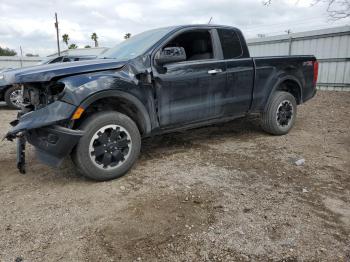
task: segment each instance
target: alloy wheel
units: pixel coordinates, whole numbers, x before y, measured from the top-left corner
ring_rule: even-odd
[[[90,142],[89,148],[89,152],[90,158],[95,165],[100,168],[104,170],[111,170],[116,168],[122,165],[128,158],[130,154],[132,143],[131,138],[129,133],[126,129],[121,126],[112,124],[105,126],[96,131],[92,138]]]

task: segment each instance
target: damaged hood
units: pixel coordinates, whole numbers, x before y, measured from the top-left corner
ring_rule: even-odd
[[[45,82],[57,77],[72,75],[91,72],[101,71],[105,70],[118,69],[122,67],[126,64],[126,61],[119,61],[115,59],[96,59],[92,60],[88,60],[73,62],[49,64],[45,65],[41,65],[25,68],[12,70],[4,73],[4,80],[8,85],[12,84],[16,84],[32,82]]]

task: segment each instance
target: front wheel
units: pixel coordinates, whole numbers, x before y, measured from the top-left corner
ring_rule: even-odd
[[[261,120],[262,128],[267,132],[274,135],[283,135],[288,133],[293,126],[295,122],[297,111],[297,107],[295,97],[291,94],[287,92],[283,91],[276,91],[272,96],[268,103],[266,111],[262,115]]]
[[[94,180],[103,181],[114,179],[122,176],[130,169],[137,159],[140,152],[141,143],[141,139],[139,131],[135,123],[127,116],[118,112],[109,111],[95,114],[85,120],[80,127],[84,134],[72,154],[73,161],[81,173],[85,176]]]

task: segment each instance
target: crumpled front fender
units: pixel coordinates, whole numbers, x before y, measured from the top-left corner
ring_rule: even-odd
[[[20,132],[56,124],[60,121],[66,120],[70,119],[70,118],[76,109],[76,106],[60,101],[56,101],[41,109],[34,111],[29,112],[23,115],[19,118],[17,122],[11,130],[7,133],[6,138],[9,139],[13,139],[16,135],[16,134]]]
[[[123,69],[119,70],[99,72],[70,76],[65,78],[60,79],[59,82],[63,83],[65,87],[63,95],[59,100],[78,106],[86,99],[92,95],[96,94],[99,92],[107,90],[122,90],[126,92],[137,89],[139,91],[138,85],[138,81],[135,76],[131,71],[130,67],[124,67]]]

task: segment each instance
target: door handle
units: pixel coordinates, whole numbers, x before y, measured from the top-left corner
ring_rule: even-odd
[[[219,73],[223,72],[222,71],[222,69],[212,69],[214,70],[209,70],[208,73],[209,74],[213,75]]]

